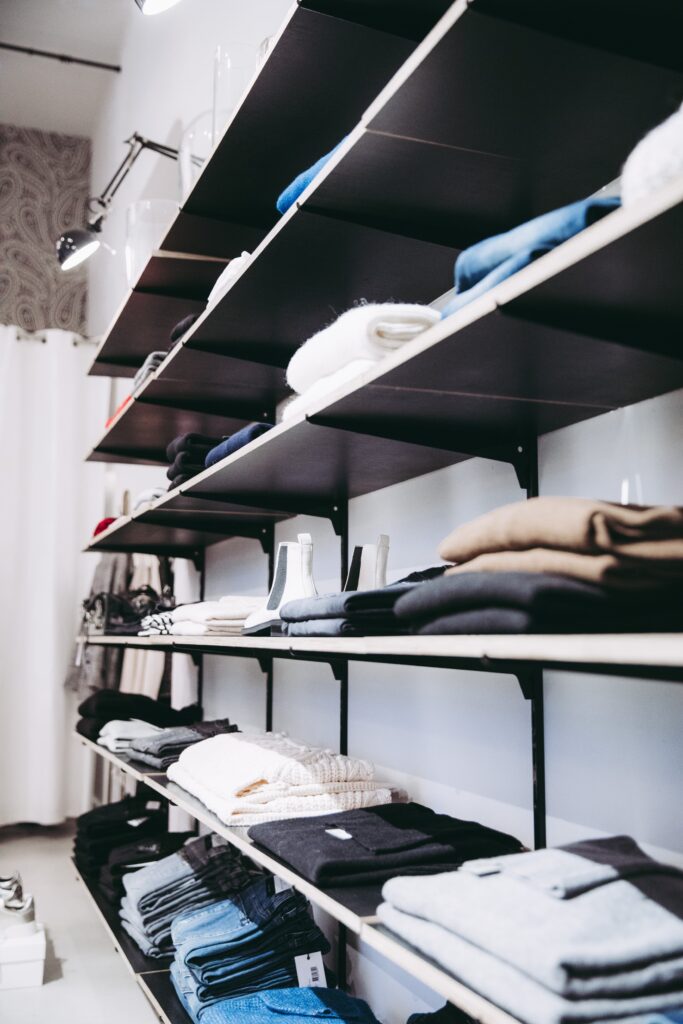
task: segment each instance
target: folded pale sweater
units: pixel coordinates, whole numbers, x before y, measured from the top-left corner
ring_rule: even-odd
[[[429,306],[407,303],[360,304],[341,315],[336,321],[307,340],[292,357],[287,369],[287,382],[294,391],[302,395],[323,377],[328,376],[355,360],[366,360],[377,362],[440,320],[440,314]]]
[[[526,853],[468,862],[458,871],[426,878],[395,878],[384,884],[383,898],[398,910],[437,924],[512,966],[566,999],[628,998],[676,989],[683,1000],[683,871],[650,859],[629,836],[617,836]]]
[[[669,117],[650,131],[636,146],[627,158],[622,171],[621,186],[623,205],[627,207],[664,187],[670,182],[683,174],[683,105]]]
[[[499,507],[456,528],[439,544],[439,554],[448,561],[462,563],[487,553],[545,548],[587,555],[608,555],[642,562],[683,562],[683,508],[672,506],[635,506],[571,497],[540,497]]]
[[[228,824],[254,824],[263,821],[353,809],[391,802],[391,789],[373,781],[374,769],[370,762],[297,743],[280,734],[217,735],[186,749],[177,763],[168,769],[168,777],[198,798]]]
[[[616,999],[566,999],[542,985],[525,973],[441,926],[414,915],[400,911],[387,902],[377,907],[377,914],[382,924],[446,968],[457,979],[527,1024],[589,1024],[602,1020],[625,1021],[640,1014],[662,1012],[683,1006],[683,994],[679,991]],[[632,1024],[644,1024],[641,1020]]]
[[[134,739],[152,736],[162,731],[162,729],[143,721],[133,719],[131,720],[111,720],[102,727],[98,736],[97,743],[113,752],[122,752],[130,747]]]

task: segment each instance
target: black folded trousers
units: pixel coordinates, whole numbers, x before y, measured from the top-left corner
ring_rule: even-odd
[[[467,860],[519,852],[523,846],[513,837],[475,822],[466,821],[439,814],[417,803],[393,803],[376,807],[314,817],[271,822],[251,826],[248,834],[255,842],[292,866],[304,877],[319,885],[339,886],[380,882],[399,874],[424,874],[450,870]]]

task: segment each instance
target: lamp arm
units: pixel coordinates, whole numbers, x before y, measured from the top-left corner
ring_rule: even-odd
[[[92,198],[90,202],[96,204],[106,214],[113,198],[143,150],[148,149],[170,159],[179,159],[179,150],[147,139],[136,132],[125,143],[130,147],[127,153],[100,195]],[[201,165],[202,161],[196,157],[192,157],[192,162]]]

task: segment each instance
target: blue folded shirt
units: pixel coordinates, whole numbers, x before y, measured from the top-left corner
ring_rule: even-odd
[[[621,200],[616,196],[588,198],[539,216],[508,231],[484,240],[463,251],[455,262],[455,296],[442,311],[442,318],[446,318],[496,285],[620,206]]]
[[[274,424],[259,422],[255,422],[241,429],[234,434],[224,439],[216,446],[209,451],[205,459],[205,468],[208,468],[235,452],[255,439],[273,428]]]
[[[276,203],[277,210],[282,214],[286,213],[335,153],[346,139],[342,139],[332,150],[322,157],[308,169],[300,173],[287,187],[281,194]]]

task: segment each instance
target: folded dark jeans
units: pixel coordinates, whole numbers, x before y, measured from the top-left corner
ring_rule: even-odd
[[[281,620],[288,622],[297,622],[315,619],[353,619],[380,613],[391,613],[398,599],[411,591],[420,584],[400,583],[378,589],[367,591],[350,591],[287,602],[280,611]]]
[[[122,822],[162,809],[162,801],[148,796],[128,796],[118,801],[95,808],[80,815],[76,820],[77,832],[81,834],[99,828],[108,828],[114,823]]]
[[[129,694],[111,690],[101,690],[93,694],[80,704],[77,711],[85,718],[97,718],[107,722],[112,720],[136,718],[156,726],[165,727],[188,725],[200,720],[202,716],[201,708],[197,705],[189,705],[180,710],[172,709],[170,705],[139,694]]]
[[[222,441],[205,455],[205,467],[208,468],[230,455],[273,428],[274,424],[263,422],[256,422],[248,425]]]
[[[350,619],[336,619],[322,618],[300,621],[282,623],[282,631],[283,635],[295,637],[318,636],[357,636],[380,635],[393,635],[410,632],[407,628],[398,623],[394,617],[383,614],[372,617],[368,614]]]
[[[80,718],[76,725],[76,731],[81,735],[95,743],[101,730],[109,720],[108,718]]]
[[[172,440],[168,445],[166,449],[166,456],[169,463],[173,462],[178,454],[193,447],[197,448],[206,448],[207,451],[219,444],[222,438],[200,434],[201,433],[191,432],[180,435]]]
[[[192,726],[184,726],[167,729],[148,738],[134,740],[130,750],[130,757],[157,767],[166,767],[177,759],[182,751],[191,745],[204,739],[220,734],[239,731],[237,726],[230,723],[229,719],[196,723]]]
[[[183,473],[172,478],[169,484],[168,491],[173,490],[190,481],[199,472],[203,471],[203,466],[195,472],[191,474]]]
[[[252,826],[248,833],[255,843],[295,868],[299,874],[319,885],[334,886],[372,883],[385,880],[398,874],[431,873],[449,870],[470,859],[496,856],[520,851],[522,847],[519,841],[511,836],[477,823],[439,814],[417,803],[395,803],[372,808],[313,817],[270,822]]]

